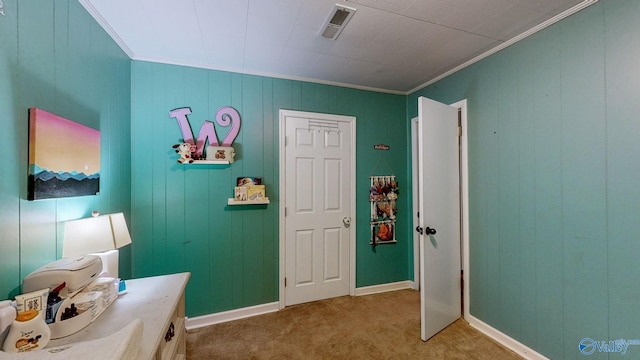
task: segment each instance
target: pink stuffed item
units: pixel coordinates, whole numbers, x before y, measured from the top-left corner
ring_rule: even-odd
[[[192,144],[186,143],[179,143],[181,144],[177,144],[173,145],[174,150],[175,148],[176,153],[180,154],[180,158],[176,161],[179,163],[193,163],[194,159],[193,158],[192,153],[196,151],[196,146]]]

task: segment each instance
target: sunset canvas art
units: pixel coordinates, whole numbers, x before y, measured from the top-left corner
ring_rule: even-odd
[[[28,186],[28,200],[34,200],[80,196],[99,194],[100,168],[100,135],[99,131],[37,108],[29,108],[29,163]]]

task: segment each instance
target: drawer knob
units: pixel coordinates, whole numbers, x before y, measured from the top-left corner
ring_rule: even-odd
[[[166,333],[164,338],[165,340],[165,342],[169,342],[175,335],[175,327],[173,323],[172,321]]]

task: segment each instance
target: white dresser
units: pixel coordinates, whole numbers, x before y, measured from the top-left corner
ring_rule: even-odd
[[[121,329],[135,318],[143,321],[143,332],[138,359],[184,359],[186,355],[185,314],[185,288],[191,273],[181,273],[176,274],[126,280],[127,293],[119,296],[95,321],[80,331],[69,336],[51,341],[47,347],[52,347],[101,338],[112,334]]]

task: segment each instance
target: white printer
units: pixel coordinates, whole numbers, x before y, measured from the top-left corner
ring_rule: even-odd
[[[99,256],[93,255],[80,255],[61,259],[41,267],[26,276],[23,282],[23,293],[35,291],[46,288],[53,289],[65,281],[68,292],[74,292],[81,289],[89,284],[97,278],[102,271],[102,262]]]

